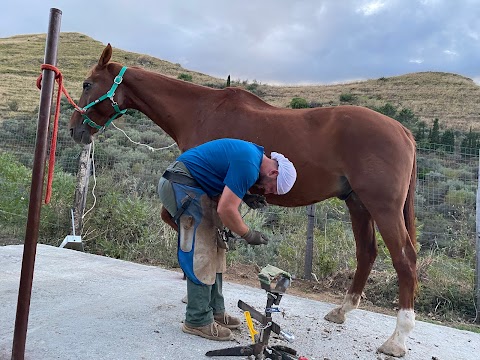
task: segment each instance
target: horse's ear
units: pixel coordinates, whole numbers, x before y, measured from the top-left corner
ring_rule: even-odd
[[[112,54],[112,48],[109,42],[108,44],[103,51],[101,56],[98,62],[98,66],[103,67],[110,61]]]

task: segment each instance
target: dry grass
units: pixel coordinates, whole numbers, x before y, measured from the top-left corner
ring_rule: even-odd
[[[307,101],[330,105],[337,105],[341,94],[351,94],[355,96],[355,104],[366,106],[381,106],[388,102],[399,108],[409,108],[422,120],[430,124],[436,118],[440,119],[440,124],[447,128],[467,130],[471,127],[480,132],[480,105],[478,101],[480,89],[472,80],[456,74],[433,72],[423,72],[344,84],[309,86],[272,86],[264,84],[260,85],[260,89],[265,95],[264,100],[273,105],[286,108],[293,97],[304,97]],[[45,33],[44,34],[22,35],[0,39],[0,119],[13,115],[12,104],[16,103],[19,107],[15,114],[31,112],[37,107],[39,96],[35,83],[44,57]],[[74,98],[78,98],[81,90],[81,83],[89,68],[97,61],[105,44],[78,33],[61,33],[57,64],[64,74],[66,87]],[[200,84],[211,83],[224,84],[226,79],[220,79],[182,68],[179,64],[175,64],[146,55],[114,49],[113,59],[126,65],[141,67],[175,77],[182,73],[192,74],[193,82]]]

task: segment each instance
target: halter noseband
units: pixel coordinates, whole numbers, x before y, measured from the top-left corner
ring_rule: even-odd
[[[79,111],[84,119],[82,124],[86,124],[96,129],[101,130],[106,128],[115,119],[121,115],[126,113],[127,109],[121,110],[120,109],[117,102],[115,102],[114,98],[115,92],[117,88],[121,83],[123,79],[123,76],[127,69],[127,67],[123,66],[118,75],[114,79],[113,84],[110,90],[105,94],[96,100],[88,104]],[[109,98],[115,111],[115,112],[105,124],[106,125],[101,126],[97,124],[87,116],[86,111],[106,99]]]

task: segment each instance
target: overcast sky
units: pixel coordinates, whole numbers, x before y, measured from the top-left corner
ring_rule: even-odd
[[[223,0],[56,0],[4,0],[0,12],[0,38],[22,34],[47,33],[50,8],[54,7],[63,11],[61,31],[82,33],[102,42],[124,50],[146,54],[181,65],[188,69],[223,78],[230,74],[234,80],[254,80],[270,84],[325,84],[392,76],[421,71],[439,71],[456,73],[480,81],[480,0]]]

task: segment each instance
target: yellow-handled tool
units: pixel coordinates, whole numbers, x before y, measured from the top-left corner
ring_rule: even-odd
[[[249,311],[245,311],[244,314],[250,334],[253,343],[255,343],[255,335],[259,333],[254,329],[254,328],[250,312]]]

